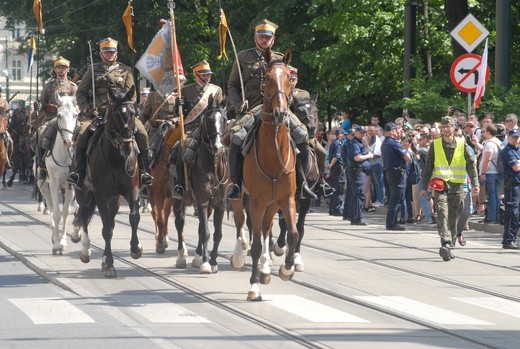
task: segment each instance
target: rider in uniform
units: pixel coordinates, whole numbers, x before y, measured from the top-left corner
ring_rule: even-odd
[[[70,61],[60,56],[54,62],[54,71],[57,77],[46,83],[40,97],[40,102],[42,106],[42,111],[41,124],[38,129],[38,143],[36,147],[36,156],[38,163],[39,179],[45,179],[47,175],[45,165],[45,152],[51,150],[57,133],[57,122],[56,118],[57,114],[58,104],[56,100],[56,92],[61,96],[75,96],[77,89],[76,84],[68,79],[68,75],[70,68]]]
[[[220,87],[210,83],[211,78],[213,73],[208,62],[204,60],[191,67],[195,77],[195,83],[185,86],[182,90],[182,97],[177,101],[183,106],[183,110],[185,133],[187,133],[187,138],[182,156],[177,156],[176,160],[177,184],[174,188],[174,196],[181,198],[184,196],[184,186],[185,182],[184,171],[184,163],[190,165],[194,162],[200,135],[200,117],[208,105],[209,99],[212,95],[217,104],[221,104],[223,100],[223,94]],[[178,149],[173,151],[179,151]]]
[[[87,157],[86,153],[89,140],[97,126],[104,121],[105,115],[110,104],[108,89],[121,89],[134,87],[134,93],[132,97],[132,103],[136,101],[135,85],[133,75],[130,67],[117,62],[117,41],[108,37],[99,42],[100,54],[102,61],[89,67],[82,78],[76,94],[78,105],[84,118],[81,124],[79,134],[77,138],[75,154],[76,162],[76,172],[71,172],[68,179],[69,183],[81,188],[86,175]],[[141,121],[137,117],[135,121],[136,131],[135,138],[139,151],[138,160],[141,177],[141,187],[148,187],[154,178],[147,173],[148,163],[148,136]],[[92,75],[94,75],[95,91],[92,91]],[[93,105],[92,93],[95,93],[96,105]],[[96,122],[92,123],[95,118]]]
[[[231,131],[231,138],[232,142],[229,149],[230,172],[233,185],[227,195],[227,199],[239,199],[241,194],[243,160],[242,143],[247,133],[247,129],[251,127],[254,122],[255,114],[261,110],[264,96],[263,91],[265,83],[265,75],[267,64],[265,57],[266,52],[271,49],[275,41],[275,33],[278,26],[267,20],[263,20],[255,26],[254,42],[255,40],[255,47],[238,53],[237,60],[234,64],[228,82],[228,97],[236,113],[236,122]],[[291,136],[297,145],[300,151],[308,151],[308,134],[305,128],[292,112],[290,112]],[[302,190],[307,197],[317,198],[304,180],[302,184]],[[284,57],[281,53],[271,51],[271,60],[279,60]],[[244,91],[242,91],[239,69],[241,73]],[[241,98],[244,93],[245,101]]]
[[[7,166],[9,169],[12,165],[10,161],[11,156],[12,158],[13,146],[13,142],[8,131],[7,129],[3,137],[3,141],[7,150]],[[8,118],[9,118],[10,105],[9,104],[5,99],[1,98],[1,94],[0,96],[0,108],[3,108]],[[1,93],[1,88],[0,91]]]

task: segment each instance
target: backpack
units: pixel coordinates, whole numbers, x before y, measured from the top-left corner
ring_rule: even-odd
[[[419,161],[412,157],[407,167],[407,179],[408,183],[413,185],[419,183],[421,179],[421,172],[420,168]]]

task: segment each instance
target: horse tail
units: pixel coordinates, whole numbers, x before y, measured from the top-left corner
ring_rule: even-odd
[[[83,226],[85,229],[89,225],[93,215],[95,211],[96,205],[94,194],[93,192],[89,191],[84,199],[85,204],[81,205],[77,213],[74,218],[73,223],[74,226]]]

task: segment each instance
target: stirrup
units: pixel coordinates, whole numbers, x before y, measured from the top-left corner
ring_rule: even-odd
[[[321,184],[321,185],[323,193],[323,196],[326,198],[332,195],[335,191],[335,189],[331,187],[328,183],[325,183]]]
[[[237,183],[233,183],[232,187],[231,188],[226,197],[227,199],[232,200],[236,200],[240,199],[241,194],[241,190]]]
[[[149,186],[141,186],[139,190],[139,195],[141,198],[145,198],[145,199],[149,197]]]
[[[67,178],[67,182],[70,184],[75,185],[77,186],[79,182],[79,174],[75,172],[71,172]]]
[[[151,185],[153,181],[153,177],[149,174],[147,172],[143,172],[141,176],[141,186],[149,186]]]
[[[40,167],[38,173],[38,179],[45,180],[47,177],[47,171],[45,167]]]
[[[174,187],[173,192],[174,190],[174,194],[175,192],[181,199],[184,195],[184,187],[182,185],[178,184]]]

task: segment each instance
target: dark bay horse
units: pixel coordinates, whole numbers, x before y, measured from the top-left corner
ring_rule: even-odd
[[[111,242],[115,223],[114,219],[119,209],[122,196],[127,201],[130,209],[129,220],[132,232],[130,244],[130,250],[132,258],[137,259],[141,257],[142,251],[137,234],[137,230],[140,219],[139,208],[139,173],[137,156],[138,151],[135,139],[135,118],[137,114],[137,107],[130,99],[134,93],[133,85],[130,89],[120,90],[113,93],[109,88],[109,94],[111,102],[106,114],[106,123],[98,130],[99,138],[88,157],[87,177],[83,189],[75,191],[79,208],[74,219],[74,230],[70,238],[74,242],[82,241],[82,248],[80,252],[80,259],[85,263],[89,263],[91,254],[88,233],[88,226],[97,205],[102,222],[102,234],[105,244],[102,260],[102,269],[106,277],[117,277],[112,251]],[[82,228],[85,234],[81,234],[80,229]]]
[[[307,128],[310,137],[314,138],[318,122],[316,102],[308,98],[302,98],[298,99],[294,97],[292,110],[298,118]],[[297,194],[296,200],[298,216],[297,221],[297,226],[299,238],[296,244],[294,260],[295,270],[300,272],[304,271],[304,265],[300,250],[305,231],[305,219],[311,205],[312,200],[308,198],[303,198]],[[305,177],[310,188],[315,190],[319,183],[321,176],[315,151],[311,142],[310,150],[307,154],[309,158],[306,162],[310,165],[307,173],[305,173]],[[274,254],[281,257],[285,252],[287,226],[282,213],[279,220],[280,232],[277,241],[273,245]],[[297,188],[297,193],[301,193],[301,188]]]
[[[195,161],[190,167],[190,184],[194,202],[197,209],[199,222],[198,229],[198,243],[195,257],[192,263],[193,267],[200,267],[200,272],[205,274],[218,272],[218,265],[217,261],[219,244],[222,237],[222,224],[226,206],[225,191],[229,181],[228,158],[227,149],[222,143],[222,138],[225,131],[227,122],[225,109],[223,105],[218,105],[216,100],[210,96],[206,110],[202,113],[199,124],[200,130],[200,137]],[[210,253],[208,247],[208,242],[210,235],[208,218],[213,214],[214,231],[213,238],[213,247]]]
[[[289,116],[288,111],[292,94],[292,90],[288,65],[291,58],[291,51],[287,50],[282,60],[271,60],[271,51],[266,52],[267,69],[266,67],[263,107],[261,117],[261,122],[251,149],[244,160],[243,174],[245,187],[250,196],[249,211],[251,219],[253,234],[251,250],[252,264],[251,287],[247,295],[247,300],[254,301],[262,300],[259,283],[266,284],[270,283],[269,250],[269,234],[273,224],[273,219],[278,210],[282,211],[287,222],[288,230],[287,238],[288,247],[284,264],[280,265],[279,275],[282,280],[290,280],[294,274],[294,261],[295,245],[298,240],[298,232],[296,226],[296,212],[295,195],[296,191],[295,152],[291,143],[289,132]]]
[[[12,111],[11,119],[8,129],[13,142],[13,153],[11,161],[13,162],[12,174],[7,183],[7,186],[11,187],[17,174],[19,174],[19,181],[28,184],[32,182],[33,176],[31,164],[33,156],[33,153],[30,147],[32,128],[30,116],[27,112],[25,108],[22,106]]]

